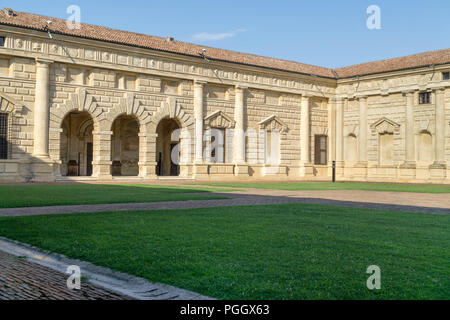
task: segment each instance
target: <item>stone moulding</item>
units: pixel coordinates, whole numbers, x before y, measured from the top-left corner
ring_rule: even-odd
[[[259,129],[271,131],[273,130],[277,130],[282,133],[287,132],[288,130],[288,126],[275,115],[272,115],[262,121],[258,123],[259,127]]]
[[[371,129],[373,134],[377,134],[375,133],[382,134],[386,133],[395,134],[393,133],[398,134],[400,133],[400,124],[397,123],[385,117],[383,117],[370,126]]]
[[[22,114],[24,108],[23,104],[19,103],[12,98],[3,93],[0,93],[0,110],[1,112],[12,113],[16,116]]]
[[[235,127],[236,122],[230,117],[223,112],[221,111],[216,111],[204,118],[204,121],[206,128],[214,128],[231,129]]]
[[[160,107],[156,113],[152,116],[150,122],[153,127],[153,131],[156,131],[156,128],[160,121],[166,118],[170,118],[177,119],[180,123],[183,128],[188,128],[193,126],[194,122],[191,116],[185,112],[181,104],[180,105],[175,97],[167,97],[166,101],[162,102]]]

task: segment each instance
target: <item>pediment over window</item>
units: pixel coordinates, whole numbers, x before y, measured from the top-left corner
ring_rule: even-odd
[[[390,134],[399,133],[400,131],[400,124],[397,123],[387,118],[384,117],[379,120],[370,126],[373,133],[383,134],[386,133],[392,133]]]
[[[218,128],[231,129],[235,127],[235,121],[230,117],[221,111],[217,111],[205,117],[204,122],[206,127],[213,128]]]
[[[277,116],[273,115],[258,123],[260,129],[270,131],[278,130],[280,132],[284,132],[288,130],[288,128],[286,124],[280,120]]]
[[[3,112],[9,113],[13,113],[18,115],[22,113],[23,109],[23,104],[17,102],[12,98],[2,93],[0,93],[0,111]]]

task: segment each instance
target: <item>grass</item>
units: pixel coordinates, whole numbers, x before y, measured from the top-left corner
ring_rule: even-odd
[[[212,188],[182,187],[147,185],[101,185],[79,184],[72,184],[68,185],[0,186],[0,208],[33,207],[46,206],[69,205],[99,204],[153,202],[217,199],[224,199],[224,197],[208,195],[208,193],[219,190]]]
[[[295,204],[142,212],[125,212],[0,218],[0,235],[48,250],[145,278],[151,281],[169,284],[221,299],[450,299],[450,216],[382,211],[341,207]],[[381,290],[371,291],[366,288],[367,269],[371,264],[381,267]]]
[[[421,185],[399,184],[368,183],[352,182],[339,182],[335,183],[327,182],[276,182],[268,183],[262,182],[260,183],[210,183],[205,185],[221,187],[242,188],[272,189],[281,190],[358,190],[381,191],[403,192],[426,193],[450,193],[450,185],[445,186],[441,185]]]

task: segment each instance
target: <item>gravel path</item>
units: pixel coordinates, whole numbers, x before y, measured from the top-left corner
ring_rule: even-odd
[[[91,213],[96,212],[154,210],[181,209],[235,206],[300,203],[343,206],[357,208],[362,208],[433,214],[450,214],[450,194],[430,194],[395,192],[367,191],[340,190],[314,191],[291,191],[256,189],[248,189],[240,192],[214,193],[210,195],[226,196],[230,199],[216,200],[197,200],[165,202],[139,203],[111,204],[81,205],[20,208],[10,208],[0,209],[0,216],[25,216],[49,214]]]

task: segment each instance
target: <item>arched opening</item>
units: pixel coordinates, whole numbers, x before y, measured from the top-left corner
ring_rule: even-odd
[[[180,176],[180,171],[179,163],[180,155],[180,147],[178,146],[180,143],[179,135],[174,134],[175,130],[181,129],[180,125],[174,118],[166,118],[161,120],[156,129],[157,136],[156,147],[156,159],[157,165],[156,172],[158,176]]]
[[[433,145],[432,136],[430,132],[424,130],[424,131],[420,132],[418,137],[419,141],[418,143],[419,147],[418,158],[421,161],[433,161]]]
[[[345,137],[344,153],[345,151],[345,160],[347,161],[354,162],[358,160],[357,140],[357,138],[355,134],[352,133]]]
[[[92,176],[93,170],[93,138],[94,122],[90,114],[86,112],[80,112],[74,111],[67,114],[62,123],[62,129],[60,145],[61,159],[62,162],[61,171],[62,176]]]
[[[111,140],[111,155],[112,165],[111,174],[114,176],[139,176],[139,124],[137,120],[134,116],[122,115],[115,119],[112,125],[112,130],[113,134]]]

